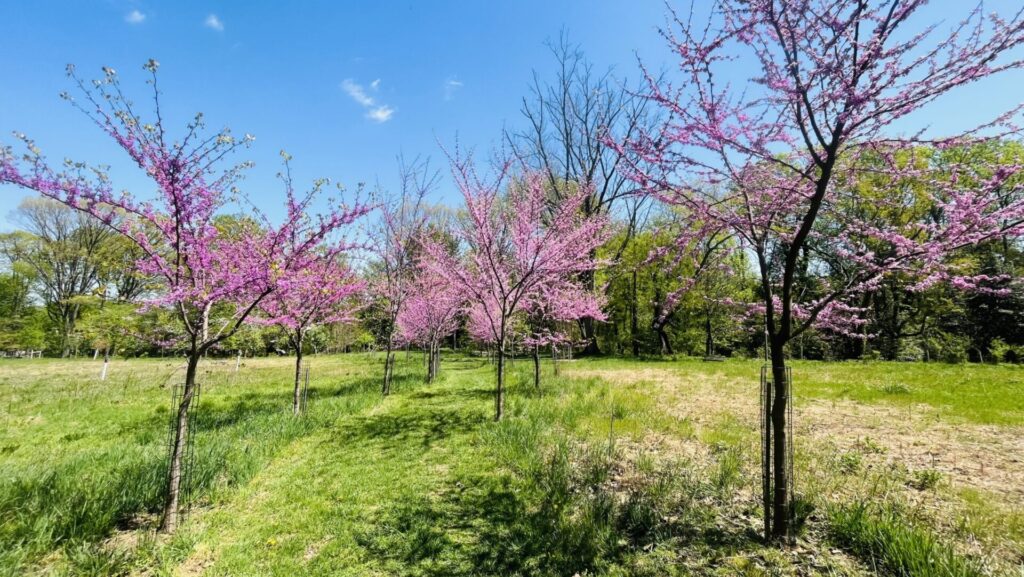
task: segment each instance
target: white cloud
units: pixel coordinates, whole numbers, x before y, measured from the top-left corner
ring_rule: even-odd
[[[366,117],[381,123],[388,121],[392,117],[394,110],[391,106],[383,105],[372,109],[367,112]]]
[[[453,99],[456,92],[464,86],[463,82],[454,78],[450,78],[445,81],[443,86],[444,96],[444,100],[448,101]]]
[[[391,119],[395,111],[394,108],[386,104],[378,103],[376,99],[367,93],[364,87],[351,79],[346,79],[341,82],[341,87],[350,98],[366,110],[366,117],[379,123],[385,122]],[[377,91],[380,85],[380,79],[376,79],[370,83],[371,90]]]
[[[218,31],[224,31],[224,24],[216,14],[210,14],[204,21],[204,26],[212,29]]]
[[[374,99],[367,95],[362,86],[349,79],[345,79],[341,85],[343,90],[355,101],[363,107],[372,107],[375,103]]]
[[[146,18],[145,14],[136,9],[125,16],[125,22],[132,24],[139,24],[143,22]]]

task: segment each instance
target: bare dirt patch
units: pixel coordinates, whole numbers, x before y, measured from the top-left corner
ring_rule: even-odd
[[[849,451],[869,449],[873,460],[892,466],[903,466],[912,471],[937,470],[954,485],[984,490],[1000,496],[1008,504],[1024,505],[1024,428],[985,425],[951,424],[937,420],[935,410],[928,406],[916,405],[904,408],[856,403],[851,401],[827,402],[813,401],[797,408],[795,417],[799,428],[817,441],[829,442],[839,449]]]
[[[794,422],[800,437],[813,439],[812,446],[833,447],[842,451],[860,451],[870,461],[880,465],[903,466],[912,471],[936,470],[954,486],[978,489],[998,495],[1007,505],[1024,506],[1024,428],[1018,427],[951,423],[940,420],[935,409],[926,405],[900,406],[843,401],[799,400],[795,408]],[[742,426],[756,432],[759,423],[758,390],[749,381],[714,372],[682,375],[665,368],[624,369],[574,370],[573,375],[600,378],[624,387],[648,382],[660,408],[674,417],[688,420],[699,426],[712,427],[726,415]],[[687,447],[685,452],[694,453],[694,447]]]

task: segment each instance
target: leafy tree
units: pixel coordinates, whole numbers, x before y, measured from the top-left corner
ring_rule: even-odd
[[[469,161],[454,160],[453,173],[465,203],[466,215],[458,223],[454,231],[465,251],[465,259],[455,258],[444,243],[424,240],[425,262],[430,270],[460,289],[470,301],[469,314],[471,329],[494,345],[497,355],[497,380],[495,392],[495,419],[501,420],[504,410],[504,364],[515,317],[528,309],[532,299],[544,302],[545,295],[559,294],[570,298],[565,307],[590,307],[585,301],[574,297],[587,294],[585,288],[578,285],[581,272],[594,270],[598,264],[592,256],[607,236],[605,218],[580,218],[581,206],[590,192],[586,186],[553,207],[549,204],[544,173],[528,170],[519,178],[511,181],[506,194],[502,194],[509,165],[505,165],[493,181],[483,182]]]
[[[104,77],[87,86],[69,66],[69,74],[86,100],[84,105],[64,95],[121,146],[134,163],[156,183],[159,198],[156,203],[142,201],[127,193],[114,194],[105,173],[75,163],[56,171],[30,140],[25,139],[27,153],[17,158],[9,147],[0,149],[0,181],[30,189],[91,216],[133,242],[145,255],[136,265],[141,273],[161,280],[164,290],[149,304],[173,309],[180,320],[178,339],[182,344],[188,359],[183,390],[176,415],[168,475],[168,488],[160,530],[173,533],[179,519],[183,457],[188,436],[190,407],[195,395],[198,364],[207,351],[235,333],[261,302],[276,289],[278,279],[296,269],[334,233],[367,212],[365,207],[334,206],[326,216],[310,219],[306,211],[321,186],[299,199],[286,190],[286,215],[283,224],[274,227],[261,214],[256,217],[259,226],[242,225],[238,230],[224,231],[217,227],[219,216],[236,191],[234,186],[244,165],[218,170],[223,158],[252,140],[251,136],[238,141],[226,130],[206,136],[201,114],[188,124],[182,138],[173,138],[166,130],[160,110],[155,60],[146,64],[153,90],[154,114],[152,123],[141,117],[121,89],[115,71],[104,67]]]
[[[947,257],[952,251],[1004,235],[1019,236],[1024,220],[1024,203],[1005,186],[1018,167],[984,167],[956,158],[940,169],[918,170],[914,151],[924,143],[920,134],[907,137],[895,134],[890,126],[953,89],[1024,64],[1010,53],[1024,42],[1024,10],[1009,19],[985,18],[979,7],[947,35],[937,36],[933,27],[918,33],[908,29],[925,1],[721,0],[714,5],[715,19],[675,18],[672,30],[665,33],[686,84],[677,88],[650,78],[650,99],[672,116],[661,129],[632,138],[622,147],[655,162],[657,171],[633,164],[633,177],[638,184],[665,201],[683,208],[699,223],[713,223],[738,238],[756,259],[770,352],[773,390],[765,455],[771,470],[771,494],[765,494],[765,534],[777,538],[789,534],[791,492],[786,461],[790,450],[786,421],[789,399],[785,352],[791,341],[816,325],[842,333],[857,325],[858,308],[852,301],[892,273],[914,274],[925,285],[947,278],[963,286],[984,284],[989,278],[971,274]],[[931,222],[910,221],[902,226],[887,225],[849,210],[858,200],[845,198],[860,180],[881,174],[895,182],[918,177],[940,217]],[[936,142],[941,148],[978,138],[982,132],[1013,133],[1009,112],[987,124]],[[759,71],[747,84],[722,83],[723,66],[741,56],[753,59]],[[906,196],[896,194],[881,204],[897,211],[909,204]],[[693,230],[678,238],[678,250],[692,253]],[[861,159],[882,157],[884,169],[863,165]],[[871,248],[874,244],[886,245],[888,257]]]
[[[89,215],[47,198],[32,198],[24,200],[15,212],[15,219],[25,230],[3,235],[0,239],[0,249],[8,261],[22,263],[32,268],[34,280],[52,323],[58,330],[60,356],[65,357],[72,355],[75,326],[82,312],[82,301],[78,298],[99,292],[104,253],[117,235],[109,227]]]
[[[597,70],[579,47],[572,45],[565,33],[548,46],[556,63],[555,77],[549,82],[544,82],[536,73],[530,86],[530,94],[522,100],[521,112],[526,122],[524,130],[507,133],[506,139],[518,157],[545,176],[547,187],[555,204],[576,196],[580,190],[587,191],[580,208],[584,218],[596,217],[610,219],[617,213],[625,212],[627,223],[633,223],[637,213],[646,201],[645,197],[631,196],[633,187],[624,168],[628,164],[643,161],[631,150],[609,146],[605,138],[628,139],[657,124],[660,109],[641,97],[624,82],[614,77],[611,70]],[[600,354],[595,317],[583,316],[578,321],[585,343],[584,354]],[[592,294],[597,288],[594,272],[587,271],[581,275],[585,288]],[[633,231],[629,230],[618,250],[623,250]]]

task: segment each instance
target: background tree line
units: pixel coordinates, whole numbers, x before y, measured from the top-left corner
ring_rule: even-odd
[[[665,120],[636,87],[607,70],[598,71],[564,35],[550,46],[556,72],[549,82],[535,75],[523,100],[521,128],[509,131],[504,138],[516,157],[544,174],[553,206],[578,189],[579,182],[592,183],[582,205],[583,218],[610,218],[615,232],[594,255],[603,266],[581,279],[588,288],[604,295],[606,319],[599,323],[586,316],[561,330],[571,335],[576,354],[738,356],[759,357],[764,355],[763,324],[754,306],[762,296],[751,255],[732,238],[721,236],[702,237],[702,246],[690,247],[698,259],[684,259],[672,244],[690,228],[701,226],[691,216],[636,192],[624,169],[644,162],[637,154],[608,145],[608,141],[625,141]],[[7,217],[19,230],[0,235],[0,351],[9,354],[36,349],[60,357],[104,354],[143,356],[175,354],[175,344],[163,341],[176,320],[163,309],[138,306],[159,284],[135,271],[140,250],[94,218],[50,199],[28,199]],[[953,255],[977,274],[993,278],[999,290],[966,291],[945,280],[921,289],[918,279],[892,273],[855,303],[860,323],[835,332],[816,328],[803,333],[788,346],[790,357],[812,359],[871,359],[960,362],[1024,362],[1024,249],[1018,239],[1003,237],[966,248]],[[303,345],[307,352],[385,349],[395,325],[382,303],[373,300],[360,310],[358,322],[332,323],[311,329]],[[876,200],[899,191],[912,199],[899,211],[878,211],[863,217],[889,222],[929,221],[938,217],[933,206],[913,201],[916,182],[893,183],[881,176],[876,180],[858,179],[852,194],[868,212]],[[228,355],[285,354],[288,337],[277,325],[247,325],[209,353]],[[981,166],[1021,163],[1024,149],[1016,140],[976,145],[971,151],[923,151],[922,160],[940,168],[953,154],[969,154]],[[825,254],[827,248],[812,241],[804,251],[805,290],[814,291],[811,254]],[[470,343],[463,318],[446,342],[453,347]],[[372,257],[361,271],[371,283],[388,269]],[[228,229],[244,219],[240,216],[221,216],[218,225]],[[423,206],[431,222],[438,213],[450,220],[450,210]],[[436,173],[424,174],[431,188],[438,186]],[[406,165],[401,168],[405,183],[415,176]],[[826,219],[816,227],[827,234],[831,224]]]
[[[176,352],[160,338],[177,321],[163,309],[141,310],[140,302],[156,285],[133,270],[137,250],[90,217],[51,200],[33,198],[24,202],[10,217],[22,229],[0,235],[0,349],[8,354],[35,349],[59,357],[91,355],[158,356]],[[736,250],[719,258],[712,247],[705,247],[715,261],[680,298],[673,296],[695,275],[691,263],[673,258],[669,249],[677,227],[688,226],[682,216],[664,207],[630,207],[614,219],[615,233],[596,255],[606,264],[592,277],[597,289],[605,292],[607,320],[593,323],[593,333],[582,323],[568,329],[574,334],[579,355],[595,345],[602,353],[642,357],[664,355],[763,356],[763,334],[756,314],[745,314],[745,307],[757,300],[758,287],[747,253]],[[1024,293],[1018,279],[1024,278],[1024,247],[1011,239],[999,239],[963,250],[956,258],[968,261],[977,273],[1000,278],[1001,293],[963,291],[945,281],[919,291],[911,279],[892,274],[862,298],[860,315],[865,322],[853,334],[812,330],[799,337],[789,350],[793,358],[966,362],[1024,362]],[[335,323],[309,331],[306,351],[348,352],[384,344],[383,312],[372,304],[361,311],[358,323]],[[286,352],[288,336],[277,326],[248,325],[211,354],[251,356]],[[445,343],[463,346],[468,340],[463,326]],[[1006,143],[998,154],[1020,156],[1019,145]],[[885,190],[864,190],[865,201]],[[375,275],[379,269],[370,265],[364,273]]]

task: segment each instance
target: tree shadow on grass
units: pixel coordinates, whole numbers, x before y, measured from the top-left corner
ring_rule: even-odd
[[[638,513],[628,505],[601,498],[579,499],[577,495],[545,491],[525,491],[508,477],[467,479],[443,493],[440,498],[398,503],[385,511],[372,529],[357,536],[357,541],[375,557],[384,560],[389,571],[396,574],[465,577],[485,575],[517,576],[598,574],[613,566],[627,566],[637,557],[661,547],[682,551],[691,549],[720,558],[759,547],[756,537],[742,530],[731,531],[708,523],[691,524],[657,520],[661,526],[638,529]]]
[[[395,503],[382,511],[373,528],[355,536],[362,547],[383,563],[389,573],[402,575],[461,576],[498,575],[507,576],[600,574],[616,566],[631,575],[630,567],[645,566],[650,574],[662,574],[689,555],[715,561],[743,552],[752,553],[761,547],[758,536],[740,524],[724,522],[723,512],[708,504],[701,489],[680,485],[668,492],[659,489],[658,480],[650,479],[632,487],[615,486],[586,468],[614,466],[610,460],[604,463],[552,462],[519,475],[474,473],[458,477],[433,496]]]
[[[206,403],[201,402],[196,406],[193,421],[194,425],[199,431],[208,432],[235,427],[245,421],[282,413],[290,409],[290,394],[286,404],[284,395],[272,395],[253,393],[249,393],[240,398],[236,398],[226,402]]]
[[[484,414],[473,411],[444,408],[432,408],[428,410],[421,410],[405,412],[395,412],[356,416],[346,422],[340,429],[335,441],[344,444],[357,441],[385,441],[396,446],[411,443],[418,443],[425,447],[429,447],[454,435],[463,433],[476,429],[487,420]]]
[[[456,389],[447,388],[441,389],[437,388],[425,389],[420,389],[409,394],[410,398],[415,399],[432,401],[448,397],[455,401],[460,398],[474,400],[490,400],[494,398],[495,392],[493,385],[486,385],[482,386],[463,387]]]

